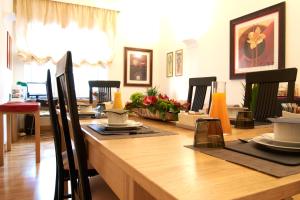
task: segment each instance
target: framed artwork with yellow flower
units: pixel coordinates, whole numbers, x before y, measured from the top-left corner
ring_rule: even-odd
[[[230,21],[230,79],[237,79],[244,78],[245,73],[257,71],[272,70],[274,69],[285,68],[285,2],[280,3],[255,12],[246,15]]]

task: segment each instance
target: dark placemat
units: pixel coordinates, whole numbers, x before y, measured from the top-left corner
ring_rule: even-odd
[[[300,166],[289,166],[262,159],[234,151],[226,149],[220,148],[197,148],[192,145],[187,145],[189,146],[184,146],[186,147],[209,155],[220,159],[244,166],[255,170],[278,178],[300,173]]]
[[[266,121],[254,121],[254,126],[259,126],[272,125],[272,122]],[[236,123],[236,119],[230,119],[230,123],[231,125],[235,125]]]
[[[225,148],[231,150],[235,151],[249,155],[263,159],[275,162],[286,165],[300,165],[300,153],[298,152],[285,152],[269,149],[253,142],[243,143],[245,142],[235,141],[229,141],[231,142],[226,142]]]
[[[84,125],[81,127],[85,128],[85,127],[97,133],[98,133],[99,139],[103,140],[120,139],[133,138],[150,137],[161,136],[176,135],[176,133],[164,131],[157,129],[143,126],[143,127],[137,129],[113,130],[107,130],[102,126],[98,124],[92,124],[88,125]]]

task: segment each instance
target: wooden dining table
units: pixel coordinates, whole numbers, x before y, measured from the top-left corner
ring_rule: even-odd
[[[173,132],[177,134],[172,135],[155,137],[146,137],[122,139],[101,140],[100,135],[88,127],[87,124],[98,123],[98,119],[81,119],[82,128],[87,144],[89,161],[101,175],[119,198],[123,200],[172,199],[184,199],[188,200],[199,199],[203,199],[207,200],[214,199],[222,200],[227,199],[260,199],[265,200],[284,199],[294,195],[300,192],[300,174],[291,175],[283,178],[278,178],[217,158],[208,155],[185,147],[185,145],[189,145],[193,144],[194,131],[176,127],[175,123],[155,121],[138,118],[133,118],[134,120],[142,122],[144,125],[157,128],[163,131]],[[235,140],[239,138],[250,138],[263,133],[272,132],[272,126],[260,126],[253,129],[237,129],[233,128],[231,135],[224,136],[226,141]]]

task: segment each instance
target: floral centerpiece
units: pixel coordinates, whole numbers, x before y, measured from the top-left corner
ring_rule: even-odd
[[[157,119],[165,121],[174,121],[178,120],[178,113],[182,110],[186,110],[188,106],[186,102],[186,104],[182,104],[177,101],[173,99],[170,99],[167,95],[163,94],[160,94],[156,88],[156,87],[147,90],[146,95],[140,92],[133,93],[130,97],[131,102],[127,102],[125,109],[127,109],[138,114],[138,115],[146,118]]]

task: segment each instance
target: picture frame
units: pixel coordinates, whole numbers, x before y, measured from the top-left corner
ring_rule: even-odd
[[[152,73],[153,69],[152,65],[153,61],[153,50],[149,49],[145,49],[129,47],[124,47],[124,86],[148,87],[152,87]]]
[[[7,60],[6,58],[7,64],[7,69],[12,70],[12,39],[8,31],[7,32],[7,52],[6,56],[7,54]]]
[[[172,77],[173,75],[173,52],[169,52],[167,53],[166,62],[166,76],[168,77]]]
[[[245,77],[245,73],[251,72],[285,68],[285,2],[280,3],[252,13],[246,15],[232,20],[230,22],[230,79],[240,79]]]
[[[183,49],[179,49],[181,50],[177,50],[175,53],[175,76],[182,76],[183,74]]]

